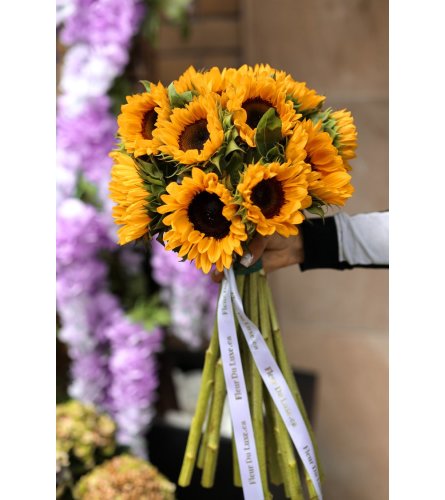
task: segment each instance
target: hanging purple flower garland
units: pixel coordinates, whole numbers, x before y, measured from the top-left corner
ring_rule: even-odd
[[[170,312],[171,322],[170,331],[191,349],[198,349],[211,337],[218,293],[218,285],[211,281],[210,277],[205,274],[189,261],[182,262],[177,253],[168,251],[158,242],[152,241],[152,247],[151,262],[153,277],[162,286],[161,298],[168,307]]]
[[[141,325],[129,321],[117,299],[108,289],[106,266],[99,257],[99,252],[115,248],[110,205],[107,194],[111,161],[107,154],[113,147],[116,129],[115,120],[110,110],[111,101],[106,94],[128,61],[128,52],[132,38],[138,29],[143,15],[142,3],[137,0],[65,0],[58,3],[58,14],[64,25],[60,35],[62,41],[69,46],[65,56],[60,85],[61,94],[58,100],[57,133],[58,150],[57,278],[57,307],[61,322],[60,338],[67,344],[71,361],[72,382],[69,388],[70,396],[85,402],[90,402],[109,412],[118,424],[118,442],[131,447],[134,453],[145,456],[144,433],[153,416],[153,401],[158,382],[154,355],[161,348],[162,332],[157,328],[148,333]],[[97,188],[97,196],[102,205],[102,211],[75,198],[76,181],[80,173]]]
[[[69,347],[69,353],[72,360],[72,383],[70,387],[70,395],[77,399],[103,407],[107,405],[107,388],[111,382],[107,366],[107,353],[108,346],[105,338],[99,336],[96,327],[101,314],[96,307],[97,294],[103,286],[107,271],[104,263],[98,260],[97,255],[98,251],[110,247],[111,241],[108,236],[104,217],[91,206],[73,198],[64,201],[59,208],[57,216],[56,256],[57,276],[56,282],[57,298],[57,309],[62,325],[59,336]]]

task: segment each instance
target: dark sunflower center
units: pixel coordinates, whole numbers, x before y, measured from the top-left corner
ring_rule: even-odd
[[[275,178],[260,181],[253,189],[251,197],[253,203],[260,208],[265,218],[271,218],[279,214],[282,207],[285,201],[284,192],[281,183]]]
[[[216,194],[204,191],[197,194],[193,199],[188,208],[188,217],[194,228],[209,237],[213,237],[220,240],[229,234],[231,222],[225,218],[222,212],[224,205]]]
[[[155,110],[149,110],[144,116],[142,123],[142,134],[145,139],[151,140],[153,137],[152,133],[155,127],[155,124],[158,116]]]
[[[247,123],[252,129],[256,128],[260,120],[266,111],[272,107],[273,107],[269,102],[264,100],[260,98],[253,98],[245,101],[242,106],[246,110],[247,116]]]
[[[182,133],[179,139],[179,146],[182,151],[186,151],[192,149],[197,149],[199,152],[203,149],[205,142],[209,139],[210,135],[207,129],[207,119],[202,119],[191,124],[186,127]]]

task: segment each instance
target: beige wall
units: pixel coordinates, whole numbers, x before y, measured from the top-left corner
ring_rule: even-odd
[[[326,474],[325,495],[327,500],[385,500],[388,496],[388,273],[384,270],[363,270],[343,271],[319,270],[302,273],[295,267],[273,273],[270,277],[289,356],[295,366],[317,372],[319,379],[316,419],[316,431]],[[243,0],[243,60],[251,64],[263,62],[285,70],[327,96],[329,106],[348,107],[354,114],[359,134],[358,158],[353,162],[353,183],[357,191],[344,210],[349,213],[388,209],[388,9],[386,0]]]

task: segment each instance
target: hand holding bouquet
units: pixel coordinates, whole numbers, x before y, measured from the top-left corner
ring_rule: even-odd
[[[306,211],[323,216],[325,207],[332,205],[342,206],[352,194],[349,160],[355,156],[356,132],[350,112],[321,109],[325,98],[284,72],[265,65],[198,72],[192,67],[167,87],[143,81],[145,92],[128,97],[118,119],[120,144],[112,154],[114,161],[110,186],[120,243],[155,237],[181,258],[191,260],[207,274],[214,266],[226,276],[222,286],[214,332],[207,352],[200,395],[192,424],[179,482],[181,486],[189,485],[195,464],[203,470],[202,485],[213,486],[218,450],[220,425],[224,400],[228,394],[233,426],[234,482],[244,488],[245,498],[270,498],[268,482],[284,485],[286,496],[293,499],[321,498],[319,465],[312,433],[302,401],[285,354],[269,287],[260,264],[247,270],[238,264],[254,235],[295,235]],[[304,471],[302,481],[292,442],[296,449]]]

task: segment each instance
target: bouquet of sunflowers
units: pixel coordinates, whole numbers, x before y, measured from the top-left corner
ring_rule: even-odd
[[[321,216],[330,205],[342,206],[353,193],[349,162],[355,155],[357,133],[350,112],[322,108],[325,98],[284,72],[266,65],[246,66],[198,71],[191,67],[168,87],[143,81],[144,91],[128,98],[118,119],[119,146],[111,155],[114,160],[110,190],[115,205],[113,212],[121,244],[155,237],[181,258],[191,260],[207,274],[214,268],[224,273],[214,331],[206,356],[200,393],[178,483],[184,487],[190,483],[195,465],[202,469],[202,486],[213,486],[217,460],[221,417],[226,395],[229,402],[233,427],[233,475],[235,484],[243,487],[245,499],[271,498],[268,483],[282,484],[287,497],[292,499],[321,498],[321,474],[313,433],[284,349],[270,290],[261,263],[247,269],[238,263],[255,235],[296,235],[305,211]]]

